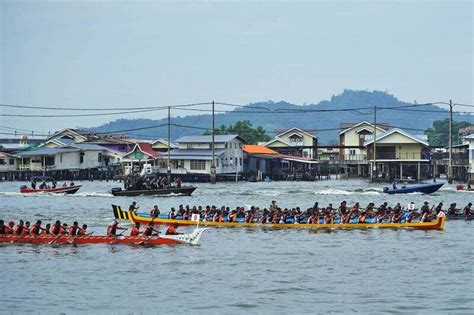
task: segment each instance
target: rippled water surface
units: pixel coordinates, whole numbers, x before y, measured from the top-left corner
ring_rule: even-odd
[[[244,228],[212,229],[204,234],[199,246],[165,246],[150,248],[116,245],[53,246],[45,245],[0,245],[0,311],[7,313],[28,312],[52,313],[67,312],[193,312],[232,313],[242,312],[263,313],[340,312],[358,312],[474,313],[474,222],[452,221],[446,223],[444,231],[379,230],[334,230],[328,231],[252,229]],[[359,201],[364,206],[371,201],[379,204],[384,201],[406,205],[411,201],[419,204],[424,201],[465,204],[474,201],[474,193],[455,191],[454,186],[448,186],[430,196],[416,194],[390,196],[380,193],[382,185],[370,185],[363,181],[333,181],[315,182],[229,183],[213,185],[199,184],[193,197],[136,197],[138,203],[145,211],[157,203],[162,210],[181,204],[228,206],[247,205],[268,206],[273,199],[282,207],[309,207],[317,200],[321,205],[336,204],[345,199],[350,204]],[[80,192],[71,196],[41,195],[24,196],[18,193],[20,183],[0,183],[0,219],[40,219],[44,222],[58,219],[68,222],[75,220],[87,224],[98,233],[103,233],[113,217],[110,205],[115,202],[126,208],[134,199],[112,196],[106,192],[118,183],[84,182]]]

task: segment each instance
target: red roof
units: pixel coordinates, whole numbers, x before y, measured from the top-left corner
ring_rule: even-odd
[[[162,154],[160,152],[154,151],[150,143],[143,142],[139,143],[141,142],[137,143],[138,149],[145,154],[146,154],[155,158],[158,157],[162,156]]]

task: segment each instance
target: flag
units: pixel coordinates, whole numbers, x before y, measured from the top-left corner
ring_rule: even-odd
[[[193,213],[191,217],[191,221],[198,222],[200,221],[200,214],[196,213]]]

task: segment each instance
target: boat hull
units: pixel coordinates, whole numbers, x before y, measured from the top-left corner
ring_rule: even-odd
[[[42,235],[37,236],[29,235],[24,236],[10,235],[4,235],[0,236],[0,243],[13,243],[42,244],[70,244],[74,245],[91,244],[119,244],[142,245],[164,245],[185,244],[196,245],[206,228],[199,228],[194,230],[192,234],[168,235],[158,236],[147,238],[140,236],[122,236],[112,237],[103,235],[99,236],[88,235],[82,236],[74,236],[60,235],[62,236]]]
[[[147,196],[151,195],[156,196],[163,196],[175,194],[179,195],[190,196],[197,188],[192,186],[190,187],[171,188],[167,188],[152,190],[123,190],[120,188],[116,188],[112,189],[111,193],[115,196],[138,196],[143,195]]]
[[[75,185],[77,186],[59,187],[52,189],[39,189],[25,188],[21,188],[20,191],[22,193],[44,193],[65,194],[75,194],[81,187],[81,185]]]
[[[438,217],[435,221],[431,222],[394,223],[335,223],[329,224],[321,223],[309,224],[303,223],[299,224],[289,223],[280,224],[262,223],[228,222],[200,221],[198,224],[209,227],[254,227],[275,228],[280,229],[284,228],[299,229],[355,229],[378,228],[403,228],[423,230],[440,230],[444,228],[446,217]],[[167,225],[172,225],[176,224],[180,226],[187,226],[196,225],[196,222],[188,220],[176,219],[152,218],[153,217],[122,210],[119,206],[113,205],[114,215],[117,219],[126,220],[133,222],[139,222],[142,224],[147,224],[153,220],[154,224]]]
[[[461,214],[460,214],[458,215],[447,215],[447,220],[451,221],[454,220],[462,220],[469,221],[474,220],[474,214],[469,215],[466,219],[466,216]]]
[[[415,193],[421,193],[428,194],[433,193],[440,189],[444,184],[445,183],[440,183],[442,184],[427,184],[413,185],[411,186],[394,189],[390,189],[386,188],[384,189],[384,193],[391,194]]]

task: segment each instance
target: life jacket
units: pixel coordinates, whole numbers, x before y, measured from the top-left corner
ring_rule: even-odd
[[[167,235],[172,235],[176,234],[176,229],[172,226],[171,226],[167,229],[166,234]]]
[[[82,236],[86,234],[84,230],[80,229],[77,231],[77,235],[80,236]]]
[[[139,234],[139,229],[136,227],[132,227],[130,231],[130,236],[138,236]]]

